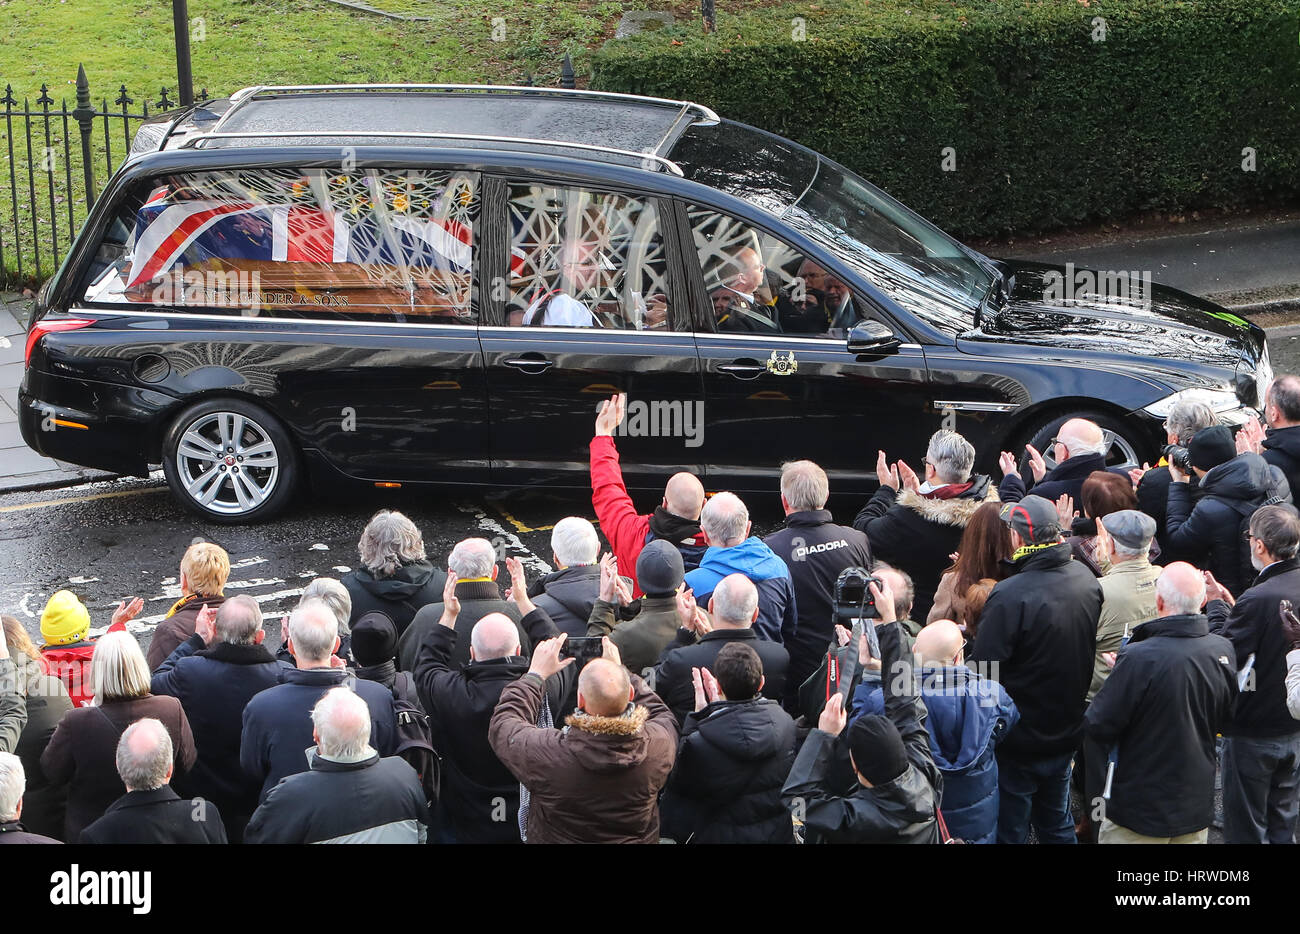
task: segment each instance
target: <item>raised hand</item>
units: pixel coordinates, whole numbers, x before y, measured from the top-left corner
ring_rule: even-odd
[[[1045,460],[1039,451],[1030,444],[1026,444],[1026,450],[1030,458],[1030,466],[1034,479],[1035,483],[1041,482],[1047,471]]]
[[[205,645],[211,645],[215,640],[215,622],[218,610],[204,603],[196,617],[195,632],[203,641]]]
[[[135,618],[142,611],[144,604],[143,598],[134,597],[127,600],[122,600],[112,615],[111,624],[125,623]]]
[[[837,737],[842,732],[847,720],[847,714],[843,707],[843,696],[836,692],[831,697],[826,704],[819,718],[818,729]]]
[[[1078,515],[1074,508],[1074,504],[1073,497],[1067,493],[1062,493],[1055,503],[1061,529],[1068,531],[1072,526],[1073,521]]]
[[[999,466],[1004,476],[1018,476],[1020,475],[1015,456],[1010,452],[1004,451],[999,454]]]
[[[602,404],[597,416],[595,426],[595,436],[612,436],[614,432],[623,419],[626,403],[626,393],[618,393]]]
[[[455,592],[458,577],[456,572],[449,569],[443,592],[443,612],[439,623],[448,628],[454,629],[461,607],[459,599]]]
[[[899,470],[895,467],[889,467],[884,450],[879,450],[876,468],[877,478],[882,486],[886,486],[897,492],[900,487]]]
[[[904,461],[900,460],[895,464],[901,484],[903,488],[915,492],[919,492],[921,481],[916,474]]]
[[[528,673],[535,674],[544,680],[576,661],[572,657],[562,660],[558,657],[567,638],[567,634],[563,633],[561,635],[539,642],[534,648]]]
[[[507,590],[505,598],[514,602],[522,615],[525,616],[536,608],[527,594],[526,578],[522,562],[518,557],[508,556],[505,560],[506,567],[511,579],[511,585]]]

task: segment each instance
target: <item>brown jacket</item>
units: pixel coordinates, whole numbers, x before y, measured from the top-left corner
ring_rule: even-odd
[[[179,700],[168,696],[146,695],[137,699],[111,702],[103,706],[88,706],[69,710],[59,723],[41,756],[40,763],[46,779],[54,786],[69,786],[64,827],[64,842],[76,843],[82,829],[100,817],[112,803],[125,794],[126,790],[116,770],[116,748],[121,735],[130,724],[142,718],[156,718],[163,723],[173,741],[175,774],[187,773],[195,761],[196,750],[189,724]]]
[[[215,609],[220,607],[225,599],[223,595],[190,599],[185,605],[171,616],[164,619],[157,624],[146,653],[146,661],[151,672],[156,671],[175,649],[195,634],[197,615],[205,604]]]
[[[658,797],[675,762],[678,737],[674,715],[635,673],[630,679],[635,690],[632,713],[623,717],[590,717],[576,713],[568,718],[566,730],[537,728],[536,724],[544,693],[544,682],[531,673],[505,687],[490,723],[489,740],[498,758],[531,793],[527,830],[527,843],[657,843],[659,839]]]

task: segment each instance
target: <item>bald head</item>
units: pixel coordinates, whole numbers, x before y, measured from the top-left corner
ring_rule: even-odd
[[[593,716],[617,716],[623,713],[632,698],[632,689],[627,670],[621,665],[604,658],[591,660],[580,672],[578,684],[578,707]]]
[[[963,645],[963,636],[958,626],[952,620],[938,620],[922,628],[916,639],[914,650],[922,665],[940,667],[960,664]]]
[[[1086,419],[1076,418],[1065,422],[1057,432],[1057,437],[1066,448],[1070,457],[1081,455],[1104,453],[1104,438],[1101,428],[1095,423]]]
[[[671,514],[694,521],[698,520],[704,503],[704,489],[699,479],[689,472],[678,472],[670,478],[665,488],[664,506]]]
[[[471,656],[474,661],[483,661],[521,655],[521,649],[516,626],[508,617],[501,613],[489,613],[474,625],[471,636]]]
[[[1205,579],[1202,572],[1187,562],[1175,562],[1165,566],[1156,583],[1156,610],[1159,617],[1199,613],[1205,601],[1206,595]]]

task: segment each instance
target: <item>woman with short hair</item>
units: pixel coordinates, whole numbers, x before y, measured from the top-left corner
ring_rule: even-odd
[[[108,633],[96,642],[90,666],[90,687],[95,697],[91,705],[70,710],[62,717],[40,759],[41,768],[52,785],[67,787],[67,803],[63,831],[64,842],[76,843],[83,828],[104,814],[106,808],[127,792],[116,769],[116,748],[121,735],[132,722],[149,716],[162,722],[172,738],[175,774],[187,773],[195,761],[196,751],[190,726],[179,700],[169,696],[155,696],[150,693],[150,673],[143,654],[134,637],[124,632]]]

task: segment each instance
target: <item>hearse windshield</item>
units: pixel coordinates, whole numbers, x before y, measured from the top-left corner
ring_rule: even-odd
[[[933,326],[953,335],[969,330],[997,272],[977,261],[947,234],[912,213],[858,177],[835,164],[822,160],[811,186],[784,214],[783,220],[824,245],[899,304]]]

